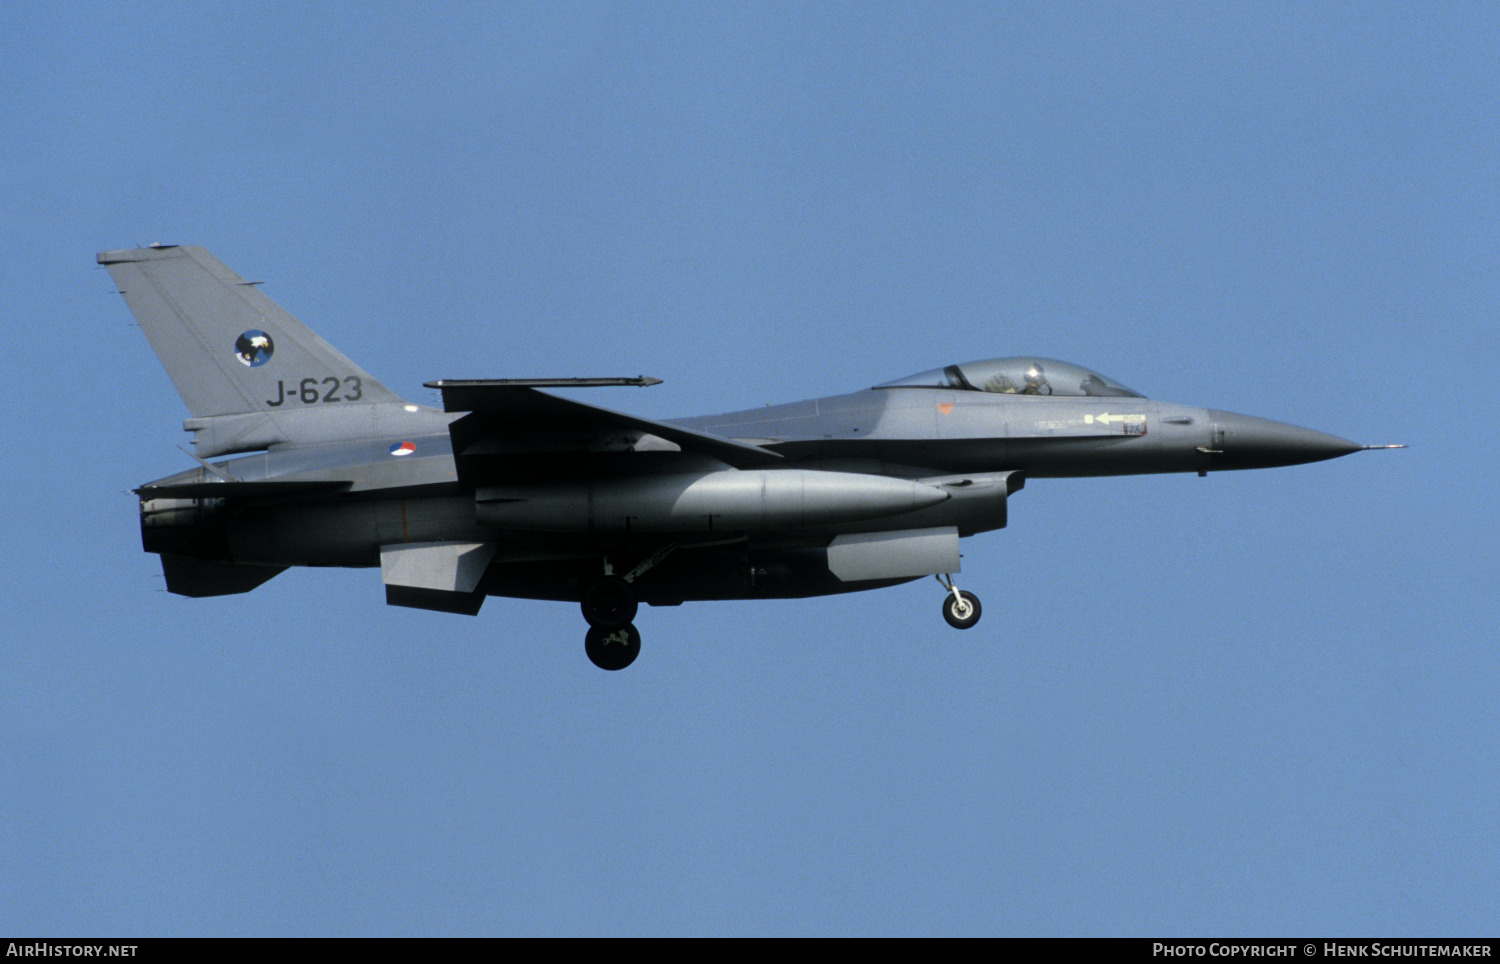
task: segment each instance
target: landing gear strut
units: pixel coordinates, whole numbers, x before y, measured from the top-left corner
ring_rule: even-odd
[[[982,608],[978,597],[970,592],[958,589],[953,583],[951,576],[937,575],[937,579],[949,591],[943,602],[943,616],[950,626],[959,629],[968,629],[976,625],[981,616]]]

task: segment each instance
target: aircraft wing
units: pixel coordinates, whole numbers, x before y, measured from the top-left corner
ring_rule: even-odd
[[[737,468],[762,467],[783,462],[782,456],[765,448],[595,406],[538,391],[533,385],[582,386],[609,384],[653,384],[653,379],[537,379],[529,380],[445,380],[426,384],[441,391],[445,411],[470,413],[449,426],[461,477],[473,478],[487,457],[532,455],[536,456],[644,452],[681,452],[709,457]]]

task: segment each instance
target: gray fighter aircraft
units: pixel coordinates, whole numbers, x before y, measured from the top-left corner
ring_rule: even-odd
[[[291,566],[379,567],[389,604],[474,615],[488,594],[581,602],[589,658],[604,670],[625,668],[639,652],[638,603],[669,607],[690,600],[801,597],[872,589],[935,575],[944,588],[943,615],[954,628],[969,629],[980,619],[980,600],[955,585],[961,537],[1006,526],[1008,499],[1030,478],[1212,471],[1282,466],[1334,458],[1371,446],[1260,418],[1151,400],[1106,377],[1064,361],[1028,356],[950,365],[847,394],[752,410],[662,422],[644,419],[539,391],[543,388],[657,384],[647,377],[435,381],[444,409],[407,403],[200,247],[156,245],[99,254],[186,404],[199,466],[137,488],[145,551],[160,554],[169,591],[194,598],[248,592]]]

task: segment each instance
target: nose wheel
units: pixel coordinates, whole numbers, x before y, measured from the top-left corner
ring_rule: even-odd
[[[949,591],[943,602],[943,616],[949,625],[957,629],[968,629],[976,625],[982,615],[982,608],[978,597],[972,593],[959,589],[954,585],[950,576],[938,575],[937,580]]]

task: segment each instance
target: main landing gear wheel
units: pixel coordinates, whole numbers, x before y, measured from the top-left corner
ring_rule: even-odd
[[[626,668],[635,660],[640,650],[641,636],[633,624],[628,623],[617,628],[607,629],[596,627],[590,628],[585,637],[585,650],[590,661],[603,670],[616,671]]]
[[[622,578],[607,576],[595,582],[584,592],[581,602],[583,616],[591,627],[609,630],[628,626],[636,616],[638,609],[638,599],[631,585]],[[638,647],[639,639],[637,634],[636,639]]]

